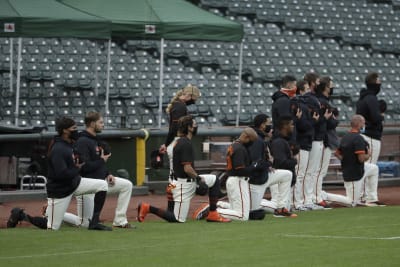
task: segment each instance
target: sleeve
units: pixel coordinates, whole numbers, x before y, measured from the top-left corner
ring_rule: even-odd
[[[291,112],[290,111],[290,99],[286,98],[282,98],[282,99],[279,105],[277,105],[277,111],[280,117],[283,116],[292,116]]]
[[[185,142],[182,147],[182,150],[181,159],[185,159],[181,161],[181,164],[184,165],[189,164],[193,164],[194,160],[193,155],[193,148],[190,142]]]
[[[90,173],[94,172],[101,167],[106,164],[104,160],[100,158],[93,159],[92,155],[95,155],[95,150],[94,152],[95,147],[92,147],[89,142],[84,142],[84,139],[78,139],[78,140],[75,144],[75,150],[78,155],[79,155],[80,161],[80,162],[85,163],[82,167],[81,171],[84,174]]]
[[[307,114],[308,110],[306,110],[302,109],[303,114],[302,114],[301,118],[296,120],[296,127],[299,132],[307,132],[309,129],[314,127],[314,123],[311,118],[310,120],[309,114]]]
[[[337,125],[338,127],[339,121],[331,117],[327,122],[327,129],[329,130],[336,129]]]
[[[368,147],[366,141],[359,135],[354,141],[354,153],[357,154],[365,154]]]
[[[69,160],[68,157],[72,157],[72,152],[71,150],[71,154],[68,154],[63,150],[55,148],[52,152],[51,155],[50,160],[50,164],[52,164],[55,174],[54,180],[68,180],[72,179],[77,176],[79,176],[79,170],[77,167],[69,168],[68,167],[67,161]]]

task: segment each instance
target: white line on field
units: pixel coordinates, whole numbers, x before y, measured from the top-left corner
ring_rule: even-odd
[[[296,234],[283,234],[282,236],[286,237],[299,238],[316,238],[335,239],[352,239],[371,240],[395,240],[400,239],[400,236],[386,237],[373,237],[353,236],[338,236],[320,235],[316,235]]]

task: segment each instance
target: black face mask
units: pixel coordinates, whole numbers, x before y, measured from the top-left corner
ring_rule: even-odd
[[[329,96],[332,96],[334,91],[334,87],[333,87],[329,89],[331,90],[330,91]]]
[[[252,141],[250,141],[244,144],[243,145],[247,148],[251,146],[254,142]]]
[[[73,130],[75,131],[71,131],[70,133],[70,137],[72,140],[76,140],[80,137],[79,136],[78,130]]]
[[[264,131],[266,132],[264,133],[269,133],[272,129],[272,125],[266,125]]]
[[[185,102],[185,103],[187,106],[190,105],[195,104],[195,100],[191,99],[190,100]]]
[[[198,127],[193,127],[192,136],[198,135],[197,134]]]
[[[369,84],[367,84],[367,89],[369,89],[373,91],[376,95],[380,92],[381,88],[381,84],[373,83]]]

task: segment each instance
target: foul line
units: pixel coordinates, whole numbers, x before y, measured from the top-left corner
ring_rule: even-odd
[[[286,237],[299,238],[316,238],[335,239],[349,239],[368,240],[396,240],[400,239],[400,236],[386,237],[372,237],[352,236],[334,236],[320,235],[316,235],[296,234],[283,234],[282,236]]]

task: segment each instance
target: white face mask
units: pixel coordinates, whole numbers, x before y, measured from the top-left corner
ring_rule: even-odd
[[[360,133],[364,133],[365,131],[365,127],[364,125],[361,129],[360,127]]]

